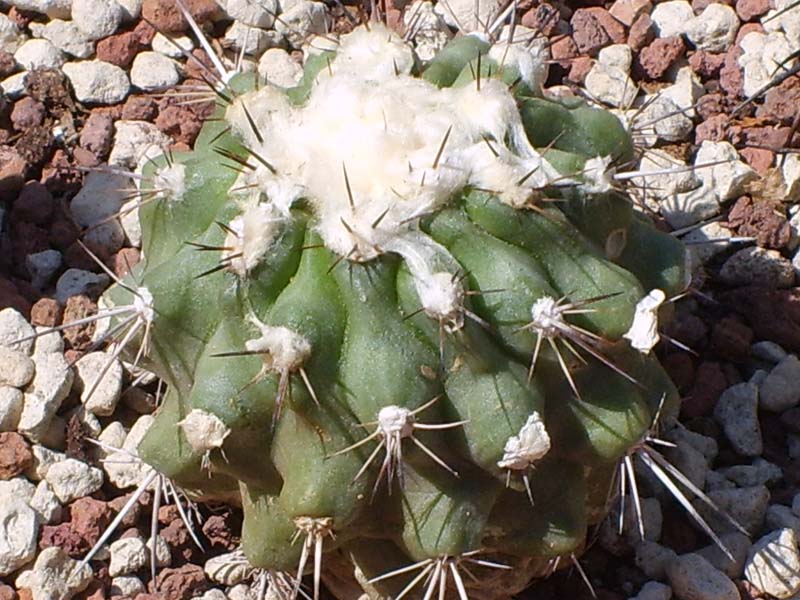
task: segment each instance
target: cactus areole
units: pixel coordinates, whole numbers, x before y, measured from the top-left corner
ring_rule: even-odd
[[[491,44],[478,36],[459,36],[423,67],[400,37],[376,24],[343,36],[336,51],[309,56],[301,83],[286,90],[239,74],[220,93],[218,119],[207,122],[192,152],[160,157],[146,165],[140,190],[143,259],[128,281],[105,294],[108,305],[141,307],[134,317],[146,320],[129,352],[168,383],[168,391],[139,450],[139,457],[196,497],[240,502],[244,512],[242,548],[252,567],[273,574],[314,574],[316,592],[320,578],[341,598],[453,597],[465,600],[509,598],[557,561],[580,553],[589,527],[604,517],[614,468],[648,430],[659,406],[674,406],[675,392],[650,350],[656,339],[654,298],[671,297],[685,287],[683,247],[636,212],[613,171],[632,160],[631,138],[614,115],[574,99],[548,99],[543,93],[544,57],[521,45]]]

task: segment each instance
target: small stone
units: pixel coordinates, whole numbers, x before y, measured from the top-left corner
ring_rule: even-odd
[[[641,50],[639,57],[639,65],[641,69],[647,77],[652,80],[660,80],[668,70],[685,52],[685,46],[681,37],[675,36],[658,38],[649,45]]]
[[[125,99],[130,89],[130,84],[127,74],[119,67],[110,63],[97,60],[88,61],[71,62],[64,65],[63,70],[69,79],[78,101],[85,103],[109,105],[118,103]]]
[[[794,286],[795,272],[792,263],[786,259],[776,250],[769,250],[758,247],[751,247],[741,249],[730,256],[723,265],[719,274],[721,280],[730,286],[751,285],[772,288],[786,288]]]
[[[779,362],[771,371],[759,389],[759,406],[767,410],[775,412],[781,412],[796,406],[800,403],[800,360],[794,355],[788,355]]]
[[[93,578],[92,568],[88,565],[81,565],[78,561],[71,559],[61,548],[51,547],[41,551],[34,564],[33,568],[20,574],[16,580],[17,588],[29,588],[35,600],[68,600],[77,593],[86,589]]]
[[[780,599],[791,598],[800,591],[800,556],[797,546],[798,542],[796,534],[791,528],[774,531],[758,540],[753,546],[749,554],[745,567],[745,578],[763,592]]]
[[[62,255],[58,250],[49,249],[26,256],[26,267],[31,277],[31,284],[38,289],[44,289],[61,267],[62,263]]]
[[[122,386],[122,364],[108,352],[92,352],[85,355],[76,364],[75,388],[81,393],[81,401],[87,410],[98,416],[108,416],[112,415],[120,397]]]
[[[655,34],[652,20],[648,14],[641,14],[634,22],[630,28],[627,43],[632,50],[639,51],[655,39]]]
[[[23,352],[2,346],[0,346],[0,364],[4,365],[0,373],[0,385],[6,385],[19,388],[26,386],[33,378],[35,371],[35,366],[33,361]]]
[[[774,504],[769,506],[766,512],[765,521],[766,529],[773,530],[788,528],[793,529],[796,535],[800,535],[800,517],[794,514],[790,507],[778,504]]]
[[[626,26],[630,27],[633,23],[640,15],[649,13],[652,9],[652,3],[648,0],[615,0],[608,12],[617,20]]]
[[[679,36],[683,34],[686,24],[694,18],[694,12],[689,2],[682,0],[672,0],[670,1],[658,3],[653,10],[650,16],[656,31],[659,37],[666,37]]]
[[[242,52],[246,55],[253,56],[257,56],[264,52],[267,48],[279,46],[282,34],[272,30],[268,31],[252,27],[236,21],[235,20],[226,31],[224,39],[226,44],[237,51]]]
[[[10,119],[15,130],[20,131],[24,131],[31,128],[40,126],[43,123],[46,113],[44,105],[31,97],[25,97],[15,103],[11,112]]]
[[[157,52],[141,52],[134,59],[130,74],[131,83],[139,89],[147,91],[155,91],[172,87],[180,81],[180,76],[175,61]]]
[[[127,121],[117,120],[115,124],[115,141],[108,160],[109,164],[129,169],[136,169],[139,163],[149,157],[162,155],[162,148],[170,146],[172,142],[170,138],[162,133],[154,124],[141,121]]]
[[[157,32],[151,43],[151,47],[153,51],[168,57],[176,59],[184,58],[185,53],[190,53],[194,48],[194,43],[191,38],[185,35],[177,35],[167,36]]]
[[[113,596],[120,596],[132,598],[138,597],[137,595],[146,593],[146,589],[142,581],[138,577],[132,576],[117,576],[112,579],[109,593]]]
[[[756,458],[751,465],[736,465],[719,470],[725,477],[734,482],[740,487],[748,487],[762,485],[774,485],[782,479],[783,475],[780,467],[761,458]]]
[[[127,68],[132,62],[141,48],[142,45],[134,32],[130,31],[110,36],[101,40],[97,44],[96,58],[101,61],[123,68]]]
[[[85,122],[80,135],[80,143],[81,147],[87,149],[99,158],[105,158],[110,150],[112,145],[114,128],[113,125],[113,120],[110,115],[94,111]],[[92,181],[96,181],[96,178],[90,176],[86,178]]]
[[[725,547],[733,557],[732,561],[718,545],[713,543],[697,551],[697,553],[704,558],[712,565],[733,579],[737,579],[741,578],[748,552],[752,544],[749,538],[740,532],[736,531],[722,534],[720,538]]]
[[[12,308],[6,308],[0,311],[0,345],[19,350],[26,354],[30,355],[33,350],[35,331],[22,314]]]
[[[264,29],[268,29],[272,27],[275,21],[275,17],[278,13],[278,4],[276,0],[228,0],[225,8],[228,15],[233,19],[248,25]]]
[[[45,434],[52,419],[71,389],[73,378],[73,373],[64,357],[60,354],[52,353],[48,354],[34,354],[34,360],[36,371],[33,382],[24,396],[24,403],[18,426],[18,431],[34,441],[40,441]]]
[[[709,491],[707,495],[722,513],[726,513],[752,535],[760,530],[763,525],[770,497],[769,491],[764,485],[744,488],[722,489]],[[715,531],[720,533],[736,531],[732,524],[718,512],[697,499],[692,503],[701,515]]]
[[[174,0],[144,0],[141,10],[142,16],[160,31],[170,33],[182,32],[188,28],[188,24]],[[213,0],[184,0],[184,3],[197,23],[202,24],[216,17],[219,12],[219,5]]]
[[[46,69],[52,68],[57,69],[63,65],[65,60],[60,50],[53,45],[49,40],[43,39],[32,39],[25,42],[14,54],[15,59],[25,70]]]
[[[695,17],[685,24],[686,35],[692,44],[699,50],[704,50],[710,52],[726,52],[734,41],[740,25],[739,19],[733,8],[721,3],[712,3],[707,6],[699,16]]]
[[[206,575],[211,581],[228,586],[231,586],[242,582],[249,577],[251,568],[247,562],[241,560],[241,551],[236,551],[230,553],[222,554],[207,560],[204,566],[204,571]]]
[[[290,4],[288,9],[281,13],[280,18],[275,24],[275,31],[285,37],[291,46],[298,48],[302,45],[303,41],[313,34],[323,35],[327,33],[328,12],[325,5],[321,2],[314,2],[307,0],[296,0]],[[485,6],[492,6],[495,2],[487,1]],[[475,10],[473,5],[469,12],[474,16]],[[480,11],[486,10],[482,2]]]
[[[602,48],[612,43],[612,39],[608,33],[603,27],[596,15],[586,9],[577,9],[573,15],[570,22],[573,30],[572,37],[580,52],[587,55],[593,56]]]
[[[109,278],[104,274],[96,274],[88,271],[72,268],[64,272],[58,280],[56,284],[56,298],[60,304],[65,305],[70,297],[84,295],[92,295],[106,288],[109,282]]]
[[[9,480],[21,474],[33,464],[33,456],[29,445],[22,436],[14,432],[4,432],[0,434],[0,480]]]
[[[740,596],[736,586],[729,577],[714,567],[704,558],[697,554],[687,554],[678,557],[667,568],[667,575],[670,583],[677,597],[682,600],[740,600]]]
[[[117,0],[72,0],[72,19],[89,40],[97,40],[113,34],[119,27],[124,17],[124,12]]]
[[[634,547],[642,541],[639,530],[639,522],[636,507],[631,497],[627,497],[625,503],[625,509],[623,525],[623,535],[619,536],[619,506],[612,512],[612,516],[604,521],[601,527],[599,540],[603,548],[615,555],[622,556],[630,547]],[[660,503],[656,498],[642,498],[640,503],[641,511],[641,520],[644,533],[644,539],[650,541],[656,541],[660,538],[663,518]]]
[[[630,600],[671,600],[672,596],[672,591],[670,587],[664,584],[654,581],[649,581],[642,587],[637,595]]]
[[[724,432],[736,451],[740,454],[746,456],[760,456],[763,450],[763,444],[759,422],[757,417],[758,397],[758,389],[755,385],[748,383],[740,383],[729,388],[720,396],[714,411],[715,418],[723,428]]]
[[[189,600],[202,594],[209,585],[205,578],[202,567],[194,564],[186,564],[177,568],[167,568],[160,571],[157,576],[155,582],[157,589],[167,597],[176,600]]]
[[[738,63],[743,69],[743,91],[746,96],[754,95],[771,82],[774,76],[774,64],[784,64],[790,57],[796,48],[782,32],[771,32],[767,35],[756,31],[752,31],[743,37],[739,43],[743,54],[738,59]]]
[[[143,415],[136,422],[127,435],[120,451],[112,452],[103,463],[103,467],[108,477],[109,481],[119,489],[123,489],[137,485],[144,479],[151,470],[149,466],[142,462],[129,459],[132,452],[135,456],[139,444],[154,420],[151,415]]]
[[[63,504],[67,504],[81,497],[90,495],[99,489],[103,483],[103,475],[102,471],[76,459],[68,458],[51,466],[47,471],[45,478],[51,485],[55,494]]]
[[[33,481],[39,481],[43,479],[51,466],[66,459],[66,455],[60,452],[57,452],[38,444],[34,444],[31,449],[33,454],[33,464],[30,469],[26,472],[26,476]]]
[[[82,59],[90,58],[94,51],[94,45],[78,27],[74,21],[52,20],[45,25],[41,32],[41,37],[47,39],[56,47],[63,52],[71,56]]]
[[[40,481],[29,503],[39,516],[42,523],[51,523],[60,520],[63,512],[61,504],[54,492],[51,485],[46,481]]]
[[[16,431],[22,413],[24,401],[24,396],[22,392],[15,388],[7,386],[0,386],[0,432]]]
[[[117,540],[109,548],[110,553],[109,574],[113,577],[130,574],[142,569],[147,563],[148,549],[143,539],[136,537],[130,537]]]
[[[645,540],[638,543],[635,548],[635,565],[647,576],[656,579],[664,579],[666,572],[666,566],[672,562],[677,556],[674,550],[649,540]]]
[[[268,81],[272,84],[282,87],[290,87],[296,85],[302,76],[302,66],[290,56],[285,50],[278,48],[271,48],[264,53],[259,60],[258,67],[258,73],[264,80]]]
[[[25,499],[9,493],[2,493],[0,497],[0,549],[0,576],[7,576],[33,559],[35,555],[38,532],[38,517],[36,513],[27,503]]]

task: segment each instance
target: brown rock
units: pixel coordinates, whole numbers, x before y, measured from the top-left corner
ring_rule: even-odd
[[[0,50],[0,79],[4,79],[14,73],[17,69],[16,62],[14,59],[12,54],[4,50]]]
[[[104,531],[111,521],[113,516],[113,512],[106,502],[94,499],[90,497],[85,497],[77,500],[69,505],[70,517],[71,523],[74,531],[86,539],[91,547],[97,542]]]
[[[21,131],[41,125],[44,121],[46,114],[45,106],[40,102],[30,97],[24,97],[15,102],[10,117],[12,124],[17,131]]]
[[[94,247],[90,245],[83,245],[76,241],[63,252],[64,265],[68,268],[75,268],[99,273],[100,267],[86,251],[84,246],[89,247],[96,255],[98,250],[102,253],[104,249]],[[100,255],[98,256],[102,259],[109,257]]]
[[[596,55],[602,48],[612,43],[612,38],[603,26],[596,15],[589,11],[591,9],[577,9],[570,20],[573,30],[572,38],[581,54],[592,56]]]
[[[572,59],[578,56],[578,49],[571,37],[564,37],[553,43],[551,47],[551,55],[553,59],[563,61],[559,64],[565,68],[570,68],[572,61],[567,59]]]
[[[728,117],[724,114],[719,114],[708,118],[697,126],[695,132],[695,143],[699,144],[705,141],[725,141],[727,134]]]
[[[15,432],[4,432],[0,434],[0,480],[8,480],[22,473],[33,464],[33,456],[28,443],[22,436]]]
[[[694,385],[689,394],[682,402],[680,411],[683,418],[688,419],[710,415],[723,391],[728,388],[728,381],[718,362],[703,362],[697,368]]]
[[[61,320],[63,312],[61,306],[55,299],[49,298],[41,298],[31,307],[31,323],[37,326],[48,327],[56,327]]]
[[[735,98],[741,96],[743,89],[743,73],[737,61],[743,52],[738,46],[734,46],[726,53],[724,64],[720,71],[720,87],[729,95]]]
[[[685,352],[674,352],[664,357],[662,361],[663,366],[678,389],[684,391],[688,389],[692,384],[694,380],[695,370],[693,361],[690,355]]]
[[[26,80],[26,91],[29,96],[41,102],[52,112],[59,114],[66,108],[74,108],[74,103],[72,98],[68,81],[65,75],[59,69],[38,69],[30,72]]]
[[[781,249],[787,245],[791,236],[791,228],[785,216],[783,208],[778,202],[772,202],[765,200],[755,201],[748,196],[741,196],[730,210],[728,214],[728,225],[737,235],[756,238],[757,244],[761,247],[772,249]]]
[[[230,551],[236,548],[238,541],[238,537],[234,532],[238,524],[234,522],[233,512],[227,511],[221,514],[214,514],[204,521],[202,529],[206,539],[210,544],[212,549],[222,551]]]
[[[64,310],[64,314],[62,324],[66,325],[70,323],[87,317],[96,314],[97,310],[97,305],[88,297],[84,295],[75,295],[68,298]],[[63,333],[65,339],[73,349],[81,350],[89,347],[92,342],[92,337],[95,327],[94,323],[86,324],[66,328]]]
[[[134,248],[121,248],[112,258],[110,267],[114,272],[117,277],[121,278],[128,274],[133,267],[140,261],[140,253],[138,249]]]
[[[539,31],[545,36],[549,36],[555,33],[560,20],[560,14],[552,5],[543,3],[525,12],[522,16],[520,22],[524,26]]]
[[[44,549],[50,547],[59,547],[72,558],[76,559],[81,558],[91,549],[92,545],[74,531],[70,522],[65,522],[57,525],[44,525],[41,529],[39,543],[39,548]]]
[[[36,181],[28,181],[20,192],[14,204],[11,213],[12,220],[24,221],[38,225],[45,225],[50,221],[55,209],[55,202],[51,194],[44,185]]]
[[[96,50],[97,59],[111,63],[124,68],[129,66],[142,46],[138,37],[133,31],[112,35],[101,40],[97,43]]]
[[[128,528],[135,526],[141,517],[145,509],[149,507],[152,501],[152,497],[149,492],[145,492],[133,505],[129,511],[121,521],[120,526]],[[132,496],[134,491],[125,495],[115,497],[108,502],[108,506],[113,510],[115,515],[119,513]]]
[[[140,45],[145,47],[150,45],[157,32],[156,31],[151,24],[144,20],[140,20],[133,30],[136,35]]]
[[[29,315],[31,307],[31,303],[20,292],[17,286],[10,280],[0,277],[0,310],[8,307],[13,308],[24,315]]]
[[[735,7],[737,14],[743,22],[750,21],[768,12],[771,8],[771,4],[769,0],[736,0]]]
[[[725,54],[717,53],[712,53],[702,50],[698,50],[689,57],[689,63],[695,73],[696,73],[704,80],[713,79],[718,78],[721,69],[725,61]]]
[[[643,74],[645,78],[652,80],[657,80],[663,77],[666,72],[674,63],[679,58],[684,54],[686,47],[681,37],[673,36],[674,37],[658,38],[641,50],[637,63],[638,70]]]
[[[760,176],[765,176],[773,164],[776,155],[773,151],[761,148],[746,147],[739,150],[741,156]]]
[[[198,48],[191,51],[191,58],[187,58],[184,69],[186,74],[187,79],[184,84],[187,86],[200,84],[207,87],[207,84],[203,81],[203,77],[208,78],[207,69],[214,70],[213,65],[204,50]],[[190,81],[192,79],[197,81]]]
[[[19,269],[23,269],[24,261],[28,255],[49,249],[49,242],[46,229],[25,221],[19,221],[14,224],[11,233],[11,237],[15,264]]]
[[[0,146],[0,194],[15,192],[21,188],[24,183],[27,169],[27,163],[21,154],[15,149],[8,146]]]
[[[186,107],[172,105],[164,108],[160,111],[155,123],[158,128],[178,142],[182,142],[191,146],[198,134],[202,126],[202,122],[198,119],[192,110]]]
[[[52,134],[51,128],[45,124],[41,124],[25,129],[16,143],[15,148],[25,160],[28,165],[35,166],[41,165],[49,159],[55,147],[55,141]]]
[[[645,13],[639,16],[634,22],[630,28],[627,43],[634,51],[639,51],[655,39],[655,31],[649,15]]]
[[[156,117],[158,110],[157,103],[151,98],[147,96],[138,95],[128,96],[122,110],[122,119],[127,120],[142,120],[151,121]]]
[[[648,0],[616,0],[609,9],[609,13],[616,19],[623,24],[629,27],[635,22],[640,15],[647,14],[652,10],[652,3]]]
[[[175,0],[144,0],[142,7],[142,17],[150,22],[159,31],[170,33],[176,33],[181,32],[188,28],[188,24],[182,15]],[[219,7],[214,0],[184,0],[186,6],[193,17],[200,25],[211,20],[219,14]]]
[[[150,588],[155,583],[154,589],[158,590],[167,600],[190,600],[194,597],[200,596],[208,587],[202,567],[192,564],[186,564],[177,568],[164,568],[157,576],[155,582],[150,582]]]
[[[105,158],[110,150],[112,144],[114,133],[114,123],[110,116],[93,111],[85,123],[80,136],[80,144],[84,149],[88,150],[99,158]]]
[[[17,595],[13,587],[0,583],[0,600],[16,600]]]
[[[788,79],[779,85],[769,90],[765,96],[763,104],[758,107],[756,113],[758,117],[769,118],[775,119],[787,125],[791,123],[797,113],[797,107],[800,106],[800,76],[795,76]]]
[[[712,346],[720,357],[734,363],[740,363],[747,359],[754,336],[752,329],[736,318],[732,317],[726,317],[717,323],[713,328],[711,338]]]
[[[706,120],[713,116],[725,112],[725,107],[724,96],[719,93],[709,93],[709,94],[702,95],[698,101],[696,110],[698,114],[702,119]]]
[[[570,70],[567,78],[578,85],[583,84],[584,80],[595,63],[595,61],[589,57],[581,56],[583,57],[578,57],[570,61]]]
[[[70,220],[62,217],[55,220],[50,226],[49,235],[49,239],[52,245],[57,249],[64,251],[76,242],[80,234],[78,227]]]

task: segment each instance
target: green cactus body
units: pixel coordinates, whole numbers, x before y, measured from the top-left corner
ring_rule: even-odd
[[[154,161],[144,172],[155,197],[140,208],[144,259],[125,286],[117,286],[105,296],[110,306],[133,305],[147,324],[142,361],[169,384],[169,392],[139,450],[142,459],[198,497],[239,497],[244,511],[243,550],[254,567],[272,571],[310,570],[319,558],[333,590],[343,573],[330,571],[345,559],[369,597],[424,596],[424,579],[446,578],[474,598],[504,598],[544,572],[549,561],[581,551],[587,527],[603,517],[613,467],[642,439],[661,403],[673,404],[676,393],[646,345],[630,346],[640,302],[653,287],[678,294],[684,282],[683,250],[674,239],[655,230],[613,184],[613,165],[631,160],[631,140],[613,116],[578,102],[538,98],[544,69],[535,55],[503,54],[476,36],[459,37],[422,71],[408,46],[377,24],[344,37],[338,50],[310,58],[300,85],[286,90],[235,79],[216,120],[205,125],[196,152]],[[460,580],[459,568],[468,566],[481,577]]]

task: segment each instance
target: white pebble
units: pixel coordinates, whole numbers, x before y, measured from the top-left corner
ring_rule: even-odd
[[[63,69],[74,89],[76,98],[83,103],[110,105],[119,103],[127,97],[130,89],[130,84],[126,72],[119,67],[107,62],[96,60],[65,63]]]
[[[48,482],[43,480],[39,482],[29,504],[38,514],[41,522],[51,524],[61,520],[63,511],[61,503]]]
[[[35,371],[34,361],[26,354],[18,350],[0,346],[0,365],[2,365],[2,369],[0,369],[0,385],[12,386],[19,388],[26,386],[33,378]]]
[[[16,431],[23,410],[24,398],[23,392],[15,388],[8,386],[0,386],[0,432]]]
[[[51,420],[70,391],[74,375],[65,358],[59,354],[48,354],[34,355],[36,370],[33,381],[24,396],[24,404],[18,427],[19,432],[35,441],[40,441],[46,433]]]
[[[278,46],[282,35],[276,31],[268,31],[247,25],[238,21],[234,21],[226,31],[224,39],[231,47],[237,51],[243,51],[247,55],[259,55],[268,48]]]
[[[253,569],[246,560],[242,560],[242,554],[240,550],[213,557],[207,560],[203,568],[206,575],[211,581],[228,586],[235,585],[242,582],[247,579]]]
[[[4,48],[8,52],[13,53],[25,42],[25,36],[19,30],[15,22],[3,13],[0,13],[0,48]]]
[[[225,10],[230,17],[247,25],[267,29],[271,28],[275,21],[275,16],[278,12],[278,5],[277,0],[227,0]]]
[[[194,41],[189,37],[184,35],[176,36],[167,36],[157,32],[151,43],[152,50],[165,56],[172,58],[182,58],[185,53],[181,51],[190,52],[194,49]]]
[[[797,545],[798,541],[794,530],[788,528],[774,531],[758,540],[752,547],[745,566],[745,576],[747,580],[760,590],[779,599],[791,598],[800,591],[800,556]]]
[[[736,451],[743,456],[759,456],[763,450],[763,442],[757,414],[758,400],[758,390],[755,385],[748,383],[741,383],[730,387],[722,393],[715,407],[714,416],[723,428],[726,436]]]
[[[31,11],[44,14],[51,18],[55,18],[66,19],[70,18],[72,0],[11,0],[11,4],[19,9],[27,11]]]
[[[0,88],[2,88],[5,95],[12,100],[17,100],[25,94],[26,84],[28,74],[27,70],[14,74],[1,81],[0,82]]]
[[[87,411],[99,416],[109,416],[113,413],[121,394],[123,373],[121,363],[108,352],[91,352],[83,356],[76,364],[76,370],[75,387],[80,393],[81,400]]]
[[[110,553],[109,574],[114,577],[131,574],[143,568],[147,563],[148,553],[148,549],[143,539],[138,537],[130,537],[117,540],[110,545],[109,549]]]
[[[32,569],[22,572],[17,578],[15,583],[18,588],[27,588],[31,590],[34,600],[67,600],[77,593],[86,589],[93,578],[93,572],[89,565],[81,566],[80,562],[71,558],[59,547],[48,547],[39,554]]]
[[[275,24],[275,31],[285,37],[290,45],[297,48],[301,47],[304,40],[313,34],[325,34],[328,29],[328,13],[325,4],[308,0],[295,0],[286,6]],[[481,3],[481,10],[486,5],[492,4],[491,0]],[[471,10],[474,15],[474,4]]]
[[[35,331],[22,314],[12,308],[7,308],[0,311],[0,345],[6,346],[17,349],[30,355],[33,349]]]
[[[163,148],[171,144],[172,140],[158,129],[154,124],[142,121],[133,121],[119,120],[114,123],[115,129],[114,146],[113,146],[108,160],[109,164],[129,169],[135,169],[139,163],[150,157],[161,156]]]
[[[750,96],[760,92],[762,88],[771,82],[775,74],[776,65],[783,65],[785,69],[791,69],[797,60],[790,57],[796,49],[782,32],[777,31],[766,34],[757,31],[753,31],[744,36],[739,43],[743,53],[738,59],[738,63],[743,69],[743,91],[745,96]]]
[[[282,87],[291,87],[297,84],[302,76],[302,66],[289,55],[284,49],[278,48],[271,48],[266,51],[259,60],[258,65],[258,73],[260,77],[274,85]]]
[[[80,30],[91,40],[97,40],[115,33],[123,20],[124,12],[121,6],[114,0],[72,0],[72,18]]]
[[[50,328],[37,326],[36,329],[38,336],[35,341],[34,350],[34,357],[38,354],[59,353],[64,353],[64,340],[60,332],[51,330]]]
[[[61,51],[69,55],[77,58],[84,59],[91,57],[94,52],[94,45],[78,27],[74,21],[52,20],[42,27],[38,35],[48,40]]]
[[[740,22],[735,10],[729,6],[721,3],[712,3],[707,6],[700,15],[695,17],[685,24],[686,36],[697,49],[715,53],[725,52],[732,46],[739,28]]]
[[[147,91],[155,91],[172,87],[180,81],[180,74],[175,62],[168,57],[156,52],[149,51],[139,53],[134,60],[130,74],[131,83],[139,89]]]
[[[33,456],[33,466],[26,471],[25,476],[34,481],[38,481],[43,480],[47,472],[51,466],[68,458],[64,453],[55,451],[39,444],[32,444],[31,449]]]
[[[630,600],[670,600],[672,597],[672,591],[670,587],[659,582],[654,581],[646,582],[637,595]]]
[[[673,0],[657,4],[650,15],[654,27],[659,37],[664,37],[681,36],[684,32],[687,23],[694,18],[694,12],[690,3],[684,0]]]
[[[117,576],[112,579],[109,591],[110,595],[115,596],[119,596],[133,598],[142,593],[146,593],[146,589],[141,579],[135,576]]]
[[[48,40],[44,39],[32,39],[25,42],[14,54],[14,58],[25,70],[44,69],[57,69],[63,65],[65,60],[60,50],[52,43]]]
[[[68,458],[52,465],[48,470],[45,476],[46,481],[51,484],[54,492],[58,498],[63,504],[67,504],[77,499],[91,494],[100,489],[103,483],[103,475],[102,471],[76,459]]]
[[[788,355],[775,366],[761,385],[759,391],[759,407],[775,412],[781,412],[796,406],[800,403],[800,360],[794,355]]]
[[[0,576],[6,576],[20,568],[34,558],[36,550],[39,525],[38,515],[27,503],[25,499],[4,492],[0,497],[0,552]]]

